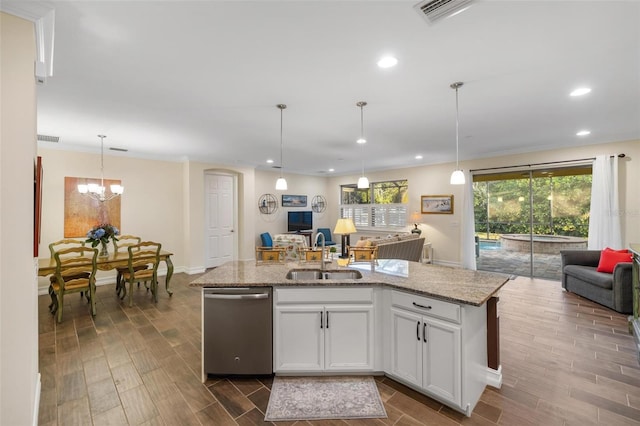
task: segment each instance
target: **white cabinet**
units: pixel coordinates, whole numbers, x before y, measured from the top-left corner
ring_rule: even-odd
[[[455,407],[465,409],[462,402],[462,365],[461,360],[462,342],[461,311],[458,305],[394,291],[391,297],[392,305],[390,309],[391,325],[390,374],[404,382]]]
[[[460,357],[460,330],[459,326],[397,308],[391,307],[391,374],[421,388],[438,395],[459,406],[461,402],[460,381],[461,370]]]
[[[304,372],[325,371],[344,372],[373,371],[374,337],[374,313],[371,290],[366,288],[364,292],[355,292],[343,291],[348,289],[324,289],[308,289],[306,294],[297,293],[295,289],[276,289],[274,328],[275,339],[274,352],[274,372]]]
[[[461,331],[460,326],[446,323],[442,321],[423,317],[423,356],[422,387],[428,391],[456,404],[461,406],[461,365],[460,361],[461,347]]]
[[[367,305],[363,306],[353,305],[340,306],[336,305],[327,305],[325,309],[325,336],[324,340],[325,346],[325,370],[373,370],[373,343],[374,339],[373,320],[373,305]]]
[[[320,371],[324,369],[324,332],[320,327],[323,311],[322,307],[314,305],[296,305],[292,306],[280,307],[275,308],[274,329],[275,342],[274,349],[275,371]]]

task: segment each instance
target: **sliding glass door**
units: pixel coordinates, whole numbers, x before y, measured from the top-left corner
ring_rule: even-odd
[[[476,239],[476,252],[478,269],[517,275],[559,280],[561,276],[559,251],[563,249],[586,248],[591,188],[591,166],[532,170],[474,175],[474,204]]]

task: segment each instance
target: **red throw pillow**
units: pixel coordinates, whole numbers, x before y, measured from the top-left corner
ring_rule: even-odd
[[[613,271],[617,263],[624,262],[632,262],[632,255],[626,250],[613,250],[606,247],[601,253],[601,254],[597,270],[599,272],[613,273]]]

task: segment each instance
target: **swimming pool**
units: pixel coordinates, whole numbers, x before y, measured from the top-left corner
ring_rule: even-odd
[[[482,250],[497,250],[501,249],[501,244],[499,240],[480,240],[479,243],[479,248]]]

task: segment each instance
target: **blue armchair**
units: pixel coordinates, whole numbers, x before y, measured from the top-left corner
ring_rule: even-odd
[[[262,242],[262,247],[266,248],[270,248],[273,247],[273,242],[270,233],[266,232],[261,234],[260,233],[260,237]]]
[[[325,242],[325,246],[329,246],[336,245],[336,244],[337,243],[332,240],[331,232],[329,228],[318,228],[318,233],[320,233],[324,234]]]
[[[286,247],[274,247],[273,240],[269,232],[264,233],[260,234],[262,245],[261,247],[256,247],[256,264],[270,262],[280,262],[284,261],[286,252]]]

